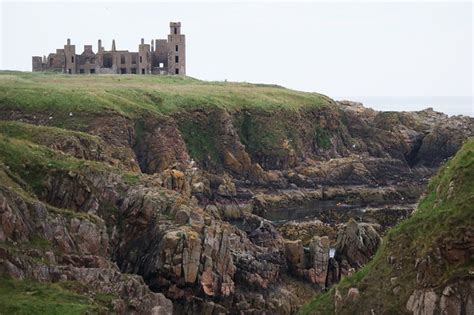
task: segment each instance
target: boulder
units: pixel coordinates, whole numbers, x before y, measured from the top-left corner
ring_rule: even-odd
[[[381,238],[373,226],[373,225],[365,223],[358,223],[351,218],[343,230],[338,235],[336,246],[335,257],[338,262],[347,261],[352,268],[360,268],[369,261],[376,251],[381,242]]]

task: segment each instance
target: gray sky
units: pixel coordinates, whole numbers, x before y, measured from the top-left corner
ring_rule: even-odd
[[[96,51],[97,39],[101,38],[105,47],[110,50],[112,37],[116,39],[117,49],[137,50],[140,39],[166,38],[169,21],[182,21],[182,31],[187,37],[187,75],[206,80],[224,80],[273,83],[300,90],[321,92],[333,97],[351,97],[356,99],[371,96],[393,96],[397,97],[418,96],[472,96],[472,40],[472,3],[431,3],[421,2],[383,3],[268,3],[140,3],[130,2],[34,3],[1,1],[1,68],[31,71],[31,55],[45,55],[62,47],[69,36],[77,51],[82,52],[83,44],[92,44]],[[470,107],[460,111],[472,115],[472,97]]]

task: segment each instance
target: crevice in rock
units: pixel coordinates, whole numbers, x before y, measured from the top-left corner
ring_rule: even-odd
[[[407,153],[409,154],[405,154],[405,159],[410,167],[412,167],[416,165],[419,161],[419,158],[418,153],[423,143],[424,135],[417,138],[413,145],[413,147],[410,152]]]

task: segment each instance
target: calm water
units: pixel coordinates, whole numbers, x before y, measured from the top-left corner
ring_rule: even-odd
[[[417,97],[393,97],[371,96],[366,97],[358,96],[347,96],[343,97],[333,97],[337,100],[349,100],[363,103],[365,107],[369,107],[377,110],[388,111],[416,111],[431,107],[438,111],[451,115],[460,115],[460,114],[474,117],[474,105],[472,96],[466,96],[452,97],[450,96],[428,97],[421,96]]]
[[[268,209],[265,215],[265,218],[271,221],[276,225],[283,224],[289,221],[308,221],[316,219],[319,219],[325,222],[332,223],[349,220],[349,218],[356,218],[361,219],[363,216],[366,208],[362,206],[344,204],[337,200],[311,200],[302,205],[291,207],[287,207],[275,209]]]

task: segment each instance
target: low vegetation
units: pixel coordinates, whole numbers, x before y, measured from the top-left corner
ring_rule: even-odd
[[[360,299],[356,302],[344,306],[340,312],[345,314],[370,312],[371,308],[379,311],[376,313],[398,313],[403,312],[408,298],[416,287],[416,277],[415,260],[419,257],[425,257],[431,254],[443,244],[457,240],[468,232],[472,233],[474,218],[474,212],[471,207],[474,202],[474,139],[470,139],[458,153],[441,168],[437,176],[431,180],[426,193],[421,199],[415,213],[408,219],[391,229],[387,234],[375,257],[370,263],[353,275],[345,278],[337,285],[328,292],[318,297],[301,308],[299,314],[334,314],[334,295],[336,288],[344,297],[350,287],[357,287],[360,292]],[[439,271],[431,273],[429,278],[425,279],[433,288],[442,288],[448,283],[456,279],[471,278],[474,262],[471,260],[466,263],[441,265]],[[390,263],[390,256],[396,260],[397,269]],[[399,293],[394,295],[393,290],[395,286],[399,286]],[[390,279],[396,279],[396,284],[392,283]]]
[[[3,278],[0,281],[0,314],[20,314],[24,315],[37,314],[59,315],[76,314],[99,313],[103,306],[109,304],[114,296],[99,294],[92,299],[76,292],[71,289],[77,290],[81,288],[80,284],[67,282],[54,284],[48,283],[42,283],[26,280],[18,280]]]
[[[15,138],[30,141],[39,144],[47,145],[48,146],[59,142],[63,142],[69,139],[74,138],[84,141],[93,142],[97,144],[101,142],[100,138],[83,132],[75,131],[54,127],[40,126],[14,121],[0,121],[0,131],[3,136],[11,138]]]
[[[297,109],[306,106],[319,106],[329,103],[329,98],[316,93],[299,92],[272,85],[220,82],[208,82],[182,76],[148,76],[126,75],[71,76],[67,75],[40,73],[8,72],[3,71],[0,74],[0,106],[6,109],[20,109],[24,111],[39,111],[53,115],[60,113],[88,112],[93,113],[113,111],[129,117],[148,111],[156,113],[171,113],[182,109],[196,107],[217,107],[231,109],[237,109],[247,107]]]

